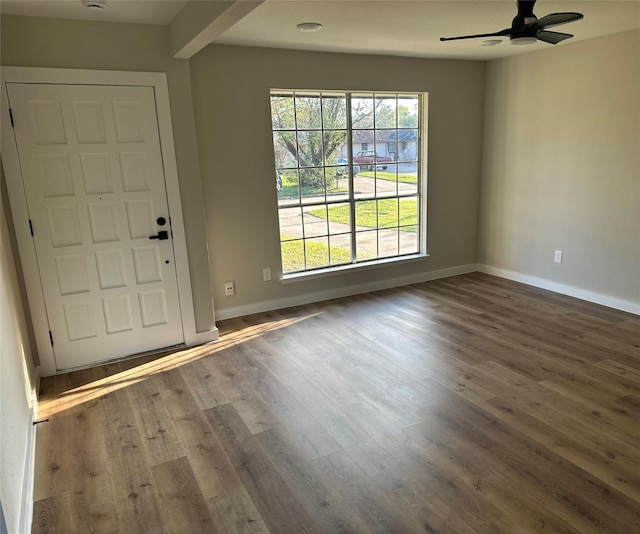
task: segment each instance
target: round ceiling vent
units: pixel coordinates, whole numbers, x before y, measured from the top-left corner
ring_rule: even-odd
[[[99,10],[107,8],[106,7],[106,1],[100,0],[82,0],[83,5],[88,8]]]
[[[297,25],[297,29],[302,32],[316,32],[323,28],[323,25],[319,23],[315,22],[305,22]]]

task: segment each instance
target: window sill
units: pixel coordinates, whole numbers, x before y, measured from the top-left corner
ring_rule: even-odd
[[[338,275],[390,266],[391,265],[400,265],[422,261],[428,258],[429,254],[416,254],[398,258],[393,258],[374,260],[370,262],[344,265],[314,270],[312,271],[283,274],[279,281],[283,284],[298,282]]]

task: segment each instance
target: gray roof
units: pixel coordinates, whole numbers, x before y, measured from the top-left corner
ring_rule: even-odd
[[[418,141],[418,129],[404,129],[402,130],[398,130],[398,141],[401,142]],[[396,141],[396,131],[392,131],[387,138],[387,142],[392,142]]]
[[[373,143],[374,135],[374,130],[353,130],[353,141],[356,143]],[[395,142],[396,140],[396,130],[375,130],[376,143]],[[402,142],[417,141],[418,139],[418,129],[398,129],[398,141]]]

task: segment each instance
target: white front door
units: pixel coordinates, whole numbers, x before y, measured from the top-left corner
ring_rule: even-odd
[[[57,369],[70,369],[184,342],[171,228],[153,87],[8,83],[7,88],[22,175]]]

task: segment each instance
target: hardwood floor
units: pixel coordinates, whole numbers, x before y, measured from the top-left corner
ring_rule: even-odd
[[[51,419],[37,427],[36,480],[33,532],[88,533],[411,533],[640,533],[640,317],[477,273],[401,288],[221,322],[221,339],[214,344],[165,355],[127,361],[42,380],[39,417]]]

